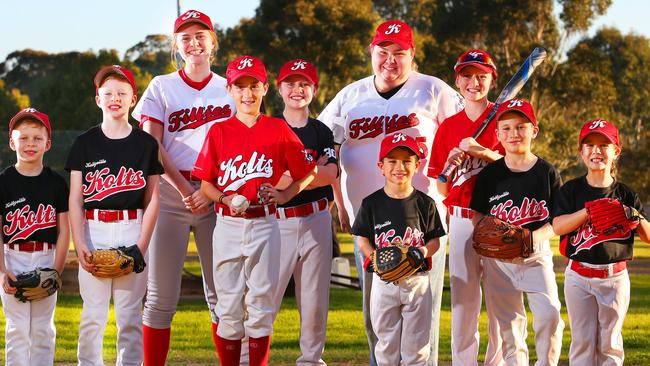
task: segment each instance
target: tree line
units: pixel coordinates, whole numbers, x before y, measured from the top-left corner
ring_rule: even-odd
[[[620,128],[624,149],[618,165],[619,178],[640,193],[646,202],[650,197],[650,172],[646,158],[649,129],[650,40],[635,33],[625,34],[614,28],[601,28],[592,37],[585,34],[597,17],[603,15],[611,4],[612,0],[452,0],[362,0],[343,2],[332,0],[262,0],[251,19],[242,19],[237,26],[228,29],[218,28],[219,48],[213,70],[223,75],[228,61],[243,53],[262,57],[270,73],[271,89],[265,101],[268,113],[280,112],[281,101],[273,84],[275,75],[284,61],[294,58],[306,58],[315,63],[319,69],[320,85],[311,109],[316,115],[342,87],[371,73],[368,46],[376,26],[384,19],[400,19],[413,26],[416,38],[416,61],[420,72],[436,76],[453,85],[453,66],[459,54],[469,48],[482,48],[491,53],[498,67],[498,79],[490,99],[495,98],[525,57],[537,46],[544,47],[550,55],[519,95],[534,103],[542,131],[534,144],[534,151],[557,166],[566,180],[585,171],[578,156],[577,137],[579,126],[590,119],[605,118]],[[113,49],[53,54],[29,49],[12,52],[0,66],[0,119],[6,121],[20,108],[31,105],[51,114],[57,129],[83,130],[98,122],[101,113],[94,103],[93,75],[101,65],[119,63],[134,70],[140,95],[153,76],[173,71],[177,66],[171,56],[170,35],[150,35],[127,51],[123,58]],[[553,12],[554,2],[560,11]]]

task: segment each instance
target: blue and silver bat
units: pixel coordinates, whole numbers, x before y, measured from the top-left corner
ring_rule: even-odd
[[[523,63],[502,90],[489,114],[481,123],[475,132],[472,136],[474,139],[478,138],[494,117],[499,107],[502,103],[515,97],[525,84],[538,66],[543,63],[547,56],[547,52],[542,47],[536,47]],[[458,166],[454,164],[447,164],[437,178],[441,183],[446,183],[452,173]]]

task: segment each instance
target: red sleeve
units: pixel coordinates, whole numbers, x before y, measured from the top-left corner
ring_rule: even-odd
[[[427,173],[429,177],[435,178],[442,172],[450,150],[447,146],[447,126],[450,124],[449,119],[446,119],[440,126],[436,133],[432,146]]]
[[[141,114],[140,125],[139,123],[140,128],[143,128],[144,123],[148,121],[159,124],[163,126],[164,126],[164,123],[161,121],[152,117],[148,116],[143,114],[142,116]]]
[[[217,146],[219,146],[218,142],[220,134],[218,128],[214,128],[219,124],[215,124],[209,131],[202,148],[197,158],[192,174],[199,179],[213,183],[216,182],[218,175],[218,153]]]
[[[301,179],[307,175],[315,166],[315,161],[307,153],[303,144],[294,132],[283,122],[283,128],[284,142],[283,152],[286,159],[287,169],[290,173],[293,180],[296,181]]]

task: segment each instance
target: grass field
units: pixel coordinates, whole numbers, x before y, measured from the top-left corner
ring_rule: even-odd
[[[362,324],[361,301],[361,291],[342,289],[332,289],[331,294],[327,341],[324,359],[329,365],[367,365],[367,344]],[[215,365],[216,358],[210,334],[210,319],[202,298],[182,299],[174,320],[169,365]],[[650,275],[637,275],[632,272],[630,276],[632,285],[632,297],[624,328],[624,335],[626,355],[626,365],[647,365],[650,356]],[[81,301],[76,295],[61,295],[59,299],[55,318],[57,327],[57,341],[56,364],[75,364]],[[278,316],[272,342],[270,365],[293,365],[299,353],[298,340],[299,329],[295,300],[287,297]],[[444,290],[441,320],[440,361],[449,361],[451,313],[449,291]],[[114,362],[116,332],[112,310],[104,342],[104,356],[107,363]],[[566,311],[563,307],[562,314],[567,325],[564,332],[561,362],[566,365],[570,336]],[[639,243],[635,249],[637,259],[644,260],[650,259],[650,247]],[[529,331],[528,342],[532,360],[535,356],[533,341],[534,334],[530,325],[532,317],[529,313]],[[352,250],[350,237],[344,236],[342,240],[342,252],[349,254]],[[564,304],[563,288],[564,278],[562,274],[557,274],[561,300]],[[481,334],[485,334],[487,317],[484,311],[480,321]],[[198,264],[189,261],[186,266],[190,272],[198,272]],[[485,339],[482,339],[480,354],[485,353]],[[4,334],[0,334],[0,346],[4,349]],[[0,315],[0,327],[4,328],[4,316]],[[0,355],[0,362],[4,363],[4,350]]]

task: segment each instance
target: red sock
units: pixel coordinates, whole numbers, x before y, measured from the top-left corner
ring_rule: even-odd
[[[218,343],[217,339],[217,335],[218,323],[211,323],[212,325],[212,334],[213,342],[215,346],[215,351],[217,348],[217,343]]]
[[[221,366],[239,366],[240,361],[241,345],[241,340],[229,340],[216,335],[216,345],[217,351]]]
[[[162,329],[151,328],[143,324],[143,337],[144,359],[144,366],[163,366],[165,365],[170,343],[170,336],[171,330],[170,328]]]
[[[255,338],[249,337],[249,352],[250,366],[267,366],[268,362],[270,347],[270,335],[265,337]]]

